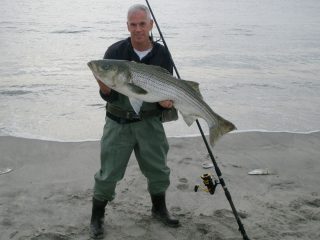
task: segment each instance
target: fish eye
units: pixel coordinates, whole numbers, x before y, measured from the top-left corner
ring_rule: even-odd
[[[104,70],[108,70],[110,67],[110,65],[105,65],[102,67]]]

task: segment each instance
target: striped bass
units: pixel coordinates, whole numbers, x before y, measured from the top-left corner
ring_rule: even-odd
[[[178,109],[187,125],[191,126],[194,121],[198,118],[204,119],[208,125],[209,129],[209,140],[212,147],[221,136],[235,129],[234,124],[224,119],[213,111],[203,99],[199,90],[199,84],[195,82],[178,79],[173,76],[166,70],[161,67],[123,60],[117,60],[105,59],[103,60],[96,60],[88,62],[88,65],[96,79],[101,81],[107,86],[112,89],[127,96],[136,98],[146,102],[158,102],[166,100],[172,100],[174,108]]]

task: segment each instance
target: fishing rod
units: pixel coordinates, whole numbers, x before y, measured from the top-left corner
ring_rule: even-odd
[[[218,166],[210,147],[208,143],[198,119],[197,118],[196,122],[204,142],[215,169],[217,176],[218,176],[219,182],[215,181],[214,185],[212,182],[212,178],[208,175],[204,175],[202,178],[210,193],[213,194],[216,187],[218,183],[221,184],[221,185],[224,190],[227,199],[231,207],[233,213],[237,222],[238,226],[244,240],[250,240],[246,233],[246,232],[240,218],[238,213],[235,207],[230,193],[226,185],[219,167]],[[145,0],[148,7],[152,16],[153,20],[155,23],[161,39],[165,48],[166,48],[169,54],[173,67],[178,78],[179,79],[181,79],[176,66],[173,60],[172,56],[164,38],[154,14],[148,0]]]

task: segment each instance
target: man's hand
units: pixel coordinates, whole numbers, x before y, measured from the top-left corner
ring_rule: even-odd
[[[106,95],[109,95],[111,91],[111,89],[98,79],[96,78],[97,81],[99,86],[102,93]]]
[[[171,100],[164,100],[166,101],[161,101],[159,102],[160,106],[162,106],[164,108],[172,108],[173,106],[173,101]]]

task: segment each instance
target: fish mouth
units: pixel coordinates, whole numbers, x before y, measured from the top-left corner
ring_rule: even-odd
[[[88,66],[92,72],[92,73],[96,80],[102,81],[101,80],[97,74],[95,70],[96,70],[95,63],[94,65],[93,61],[91,61],[87,63]]]
[[[92,61],[91,61],[87,63],[87,65],[92,71],[93,69],[93,65]]]

